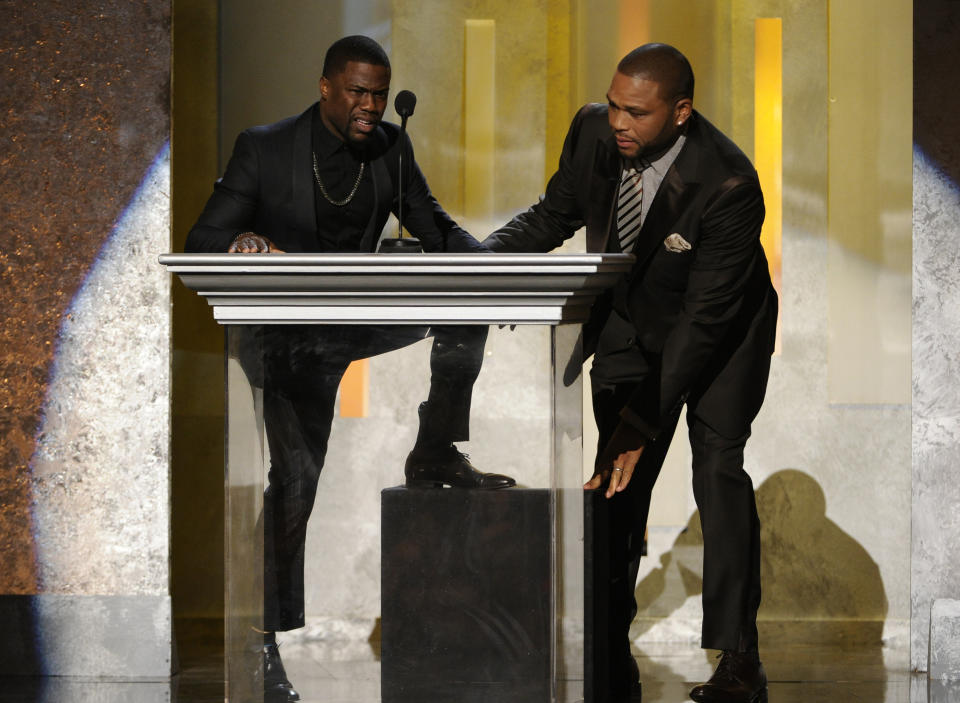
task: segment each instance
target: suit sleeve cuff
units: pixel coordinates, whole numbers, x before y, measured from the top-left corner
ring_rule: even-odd
[[[652,425],[643,418],[628,406],[625,406],[620,413],[622,421],[629,425],[639,433],[644,439],[648,443],[655,441],[660,433],[660,429]]]

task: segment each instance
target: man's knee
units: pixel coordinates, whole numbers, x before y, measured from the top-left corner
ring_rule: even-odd
[[[485,325],[465,326],[442,326],[431,329],[434,339],[431,355],[431,372],[451,376],[469,376],[476,377],[482,365],[485,343],[489,329]]]
[[[750,435],[749,431],[737,437],[724,437],[694,417],[690,424],[690,439],[692,454],[692,465],[695,494],[699,504],[702,499],[713,496],[705,505],[700,505],[701,514],[710,505],[726,506],[739,505],[745,506],[754,501],[754,489],[752,480],[744,468],[744,448]]]

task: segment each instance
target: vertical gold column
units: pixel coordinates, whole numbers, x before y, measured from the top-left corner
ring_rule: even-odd
[[[224,465],[224,444],[213,439],[223,434],[225,417],[224,400],[224,330],[211,319],[210,308],[206,301],[175,280],[171,284],[173,310],[172,323],[171,486],[171,593],[174,619],[188,618],[211,622],[224,618],[224,484],[222,472],[210,468]],[[175,0],[172,5],[171,188],[172,224],[171,251],[182,252],[188,232],[210,195],[211,185],[218,176],[218,55],[219,3],[215,0]]]
[[[754,160],[759,176],[766,209],[766,215],[761,236],[761,242],[767,255],[771,276],[779,293],[781,280],[782,234],[782,141],[783,103],[782,88],[782,20],[778,18],[757,18],[755,23],[754,100]]]
[[[828,358],[829,398],[834,403],[910,403],[912,167],[912,3],[907,0],[846,0],[829,4],[828,227]]]
[[[476,220],[492,217],[494,209],[495,63],[495,20],[468,19],[465,23],[464,99],[464,213],[467,218]]]
[[[619,0],[619,7],[618,60],[635,48],[650,41],[650,0]]]
[[[569,123],[576,107],[574,95],[576,80],[574,72],[575,40],[572,26],[575,12],[574,0],[547,0],[547,70],[546,81],[548,88],[546,92],[544,184],[554,172]]]

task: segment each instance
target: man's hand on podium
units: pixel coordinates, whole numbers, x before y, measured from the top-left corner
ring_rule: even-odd
[[[284,253],[283,250],[279,249],[268,237],[251,232],[243,232],[236,236],[228,249],[228,253]]]

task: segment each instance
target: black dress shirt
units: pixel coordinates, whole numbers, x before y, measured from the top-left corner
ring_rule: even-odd
[[[250,127],[239,134],[223,176],[215,183],[214,190],[187,238],[186,251],[224,253],[238,232],[252,231],[272,239],[279,249],[289,252],[372,252],[391,211],[396,210],[400,160],[400,126],[384,121],[360,147],[345,144],[323,126],[316,103],[302,113],[269,125]],[[437,203],[414,159],[409,139],[403,135],[403,167],[404,223],[428,252],[485,252],[489,250],[456,224]],[[358,190],[349,204],[336,207],[323,197],[315,181],[312,165],[314,148],[317,152],[321,180],[331,200],[343,199],[351,192],[362,162],[366,164]]]
[[[356,192],[350,202],[341,206],[331,203],[322,193],[314,175],[315,208],[317,221],[317,235],[321,252],[359,252],[361,239],[372,215],[375,200],[371,170],[369,162],[381,154],[372,154],[362,146],[348,144],[338,138],[323,124],[318,107],[314,107],[312,118],[312,147],[317,163],[317,169],[327,194],[331,200],[341,201],[347,198],[354,186],[362,164],[366,164]]]

